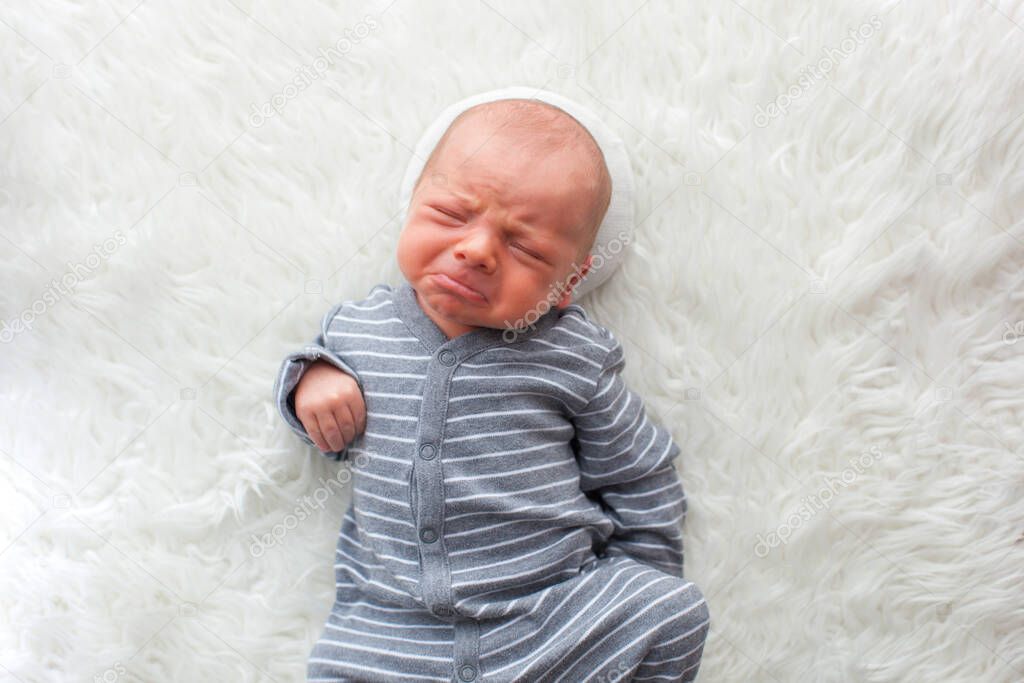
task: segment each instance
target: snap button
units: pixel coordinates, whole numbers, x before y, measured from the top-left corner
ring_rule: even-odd
[[[476,677],[476,671],[474,667],[470,665],[465,665],[460,668],[459,673],[461,680],[466,681],[473,681]]]
[[[427,443],[420,446],[419,452],[421,457],[426,460],[429,460],[433,458],[435,454],[435,450],[433,444]]]
[[[420,533],[420,537],[424,542],[431,543],[437,540],[437,535],[434,529],[428,527],[423,529]]]
[[[445,365],[451,366],[455,363],[456,357],[452,351],[445,349],[439,355],[439,360]]]
[[[452,612],[450,608],[446,606],[442,605],[438,605],[433,608],[432,611],[435,614],[439,616],[451,616]]]

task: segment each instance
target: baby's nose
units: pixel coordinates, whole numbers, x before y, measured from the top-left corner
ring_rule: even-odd
[[[477,233],[466,238],[457,245],[454,252],[455,258],[475,267],[485,265],[488,269],[493,267],[494,259],[492,240],[485,235]]]

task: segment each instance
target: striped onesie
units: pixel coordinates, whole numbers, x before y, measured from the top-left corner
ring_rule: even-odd
[[[419,306],[411,284],[377,284],[362,301],[344,301],[327,312],[314,342],[285,357],[272,389],[279,413],[304,442],[314,445],[295,413],[293,392],[308,365],[320,358],[355,378],[366,403],[365,430],[341,451],[325,454],[352,468],[352,501],[343,517],[335,557],[336,600],[306,665],[308,681],[596,682],[629,681],[689,681],[695,679],[709,625],[709,610],[699,587],[683,578],[682,522],[687,502],[673,462],[680,451],[668,432],[648,419],[640,398],[623,383],[624,354],[620,343],[577,304],[551,309],[516,336],[497,328],[478,328],[450,340]]]

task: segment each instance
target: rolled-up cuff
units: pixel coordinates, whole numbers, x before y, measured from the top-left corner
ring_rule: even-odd
[[[303,350],[290,354],[284,358],[276,380],[273,392],[278,411],[286,423],[301,440],[319,450],[296,415],[293,394],[303,375],[310,365],[317,360],[324,360],[351,376],[363,392],[363,384],[357,372],[335,354],[323,346],[308,344]],[[324,456],[337,461],[347,460],[348,454],[348,446],[340,451],[320,451]]]

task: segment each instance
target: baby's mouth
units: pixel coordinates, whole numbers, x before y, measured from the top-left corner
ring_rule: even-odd
[[[435,273],[432,277],[435,284],[450,291],[455,293],[465,299],[479,303],[487,303],[487,297],[477,290],[444,273]]]

